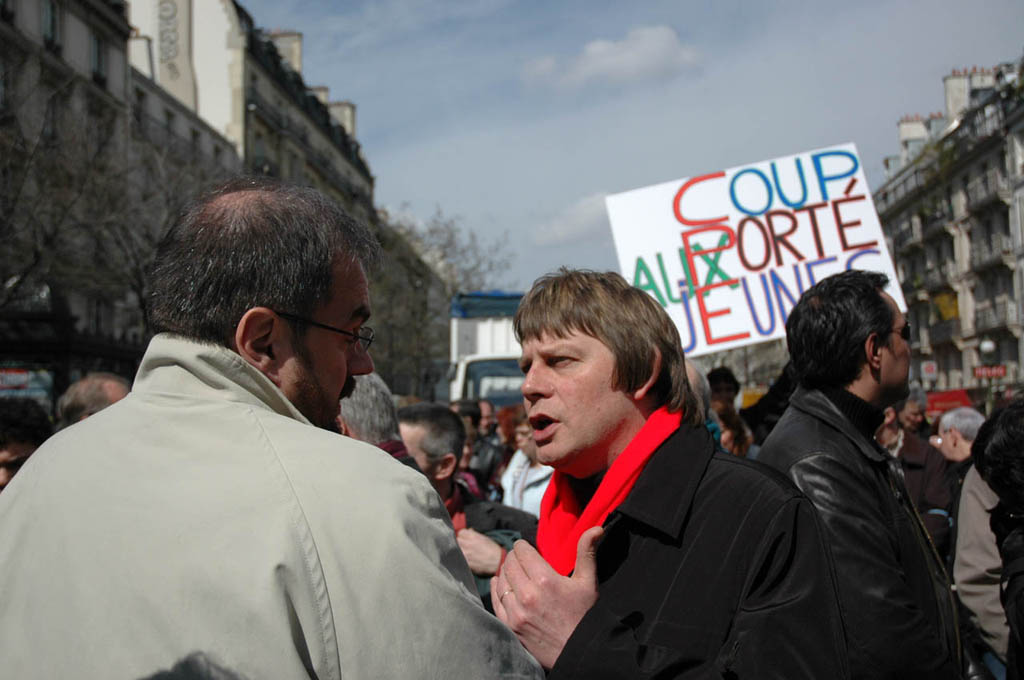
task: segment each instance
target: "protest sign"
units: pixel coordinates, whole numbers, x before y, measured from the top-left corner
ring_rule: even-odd
[[[622,275],[635,286],[649,293],[670,315],[678,327],[685,352],[693,356],[785,337],[785,321],[803,291],[827,276],[850,268],[887,273],[891,281],[886,290],[902,309],[907,309],[854,144],[845,144],[606,196],[606,203]]]

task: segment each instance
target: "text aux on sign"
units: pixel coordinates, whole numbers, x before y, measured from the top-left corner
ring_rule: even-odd
[[[854,144],[844,144],[651,186],[605,197],[621,274],[635,286],[649,293],[670,315],[679,329],[684,351],[692,356],[785,337],[785,320],[802,293],[824,277],[852,268],[886,273],[891,281],[886,290],[903,310],[906,306]]]

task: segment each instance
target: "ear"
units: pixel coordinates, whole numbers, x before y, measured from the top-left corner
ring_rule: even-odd
[[[434,478],[438,481],[442,481],[453,476],[455,472],[457,462],[455,454],[451,453],[446,453],[438,462],[434,472]]]
[[[873,374],[881,369],[881,349],[885,346],[881,339],[877,333],[872,333],[866,338],[864,346],[866,361],[868,368]]]
[[[647,380],[637,389],[631,395],[634,400],[638,402],[644,399],[656,382],[661,372],[662,362],[662,355],[658,349],[654,347],[654,357],[652,363],[652,370]]]
[[[258,369],[280,388],[281,386],[281,371],[284,364],[293,354],[292,333],[286,323],[271,310],[265,307],[255,307],[246,311],[236,326],[232,349],[246,361]]]
[[[890,425],[896,420],[897,416],[896,412],[894,408],[890,406],[885,408],[883,412],[884,416],[883,425]]]

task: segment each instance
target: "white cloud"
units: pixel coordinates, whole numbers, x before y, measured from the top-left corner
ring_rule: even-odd
[[[533,244],[540,246],[560,245],[603,234],[609,230],[603,192],[586,196],[566,208],[553,218],[534,231]]]
[[[538,84],[573,89],[599,82],[618,84],[660,79],[672,76],[699,63],[699,54],[695,48],[682,44],[675,30],[667,25],[632,28],[621,41],[597,40],[587,43],[579,55],[571,59],[561,61],[549,55],[530,61],[523,70],[523,80],[529,84]]]

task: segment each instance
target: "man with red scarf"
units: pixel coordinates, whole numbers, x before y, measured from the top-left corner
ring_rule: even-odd
[[[703,677],[758,678],[847,678],[842,621],[837,603],[834,575],[814,508],[784,477],[756,464],[718,453],[702,420],[702,411],[688,386],[679,335],[667,314],[650,297],[615,274],[564,270],[540,279],[524,298],[514,320],[522,347],[523,393],[540,461],[556,469],[542,503],[536,550],[520,540],[491,584],[494,609],[554,678]]]

